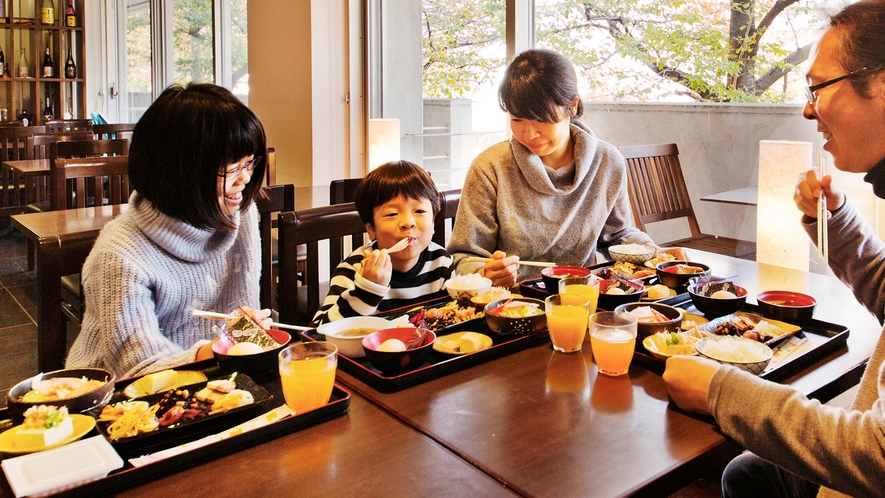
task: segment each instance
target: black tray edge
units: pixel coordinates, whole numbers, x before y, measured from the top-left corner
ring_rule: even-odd
[[[759,375],[760,378],[775,382],[782,382],[820,359],[845,346],[850,332],[848,327],[814,319],[809,324],[802,327],[801,333],[827,337],[829,338],[815,348],[768,372]],[[641,366],[659,375],[663,373],[665,365],[665,361],[652,356],[641,349],[637,349],[634,354],[634,360]],[[760,314],[758,306],[748,303],[743,306],[742,311]],[[685,308],[691,305],[690,299],[680,305],[670,304],[674,306]]]
[[[338,368],[381,393],[391,393],[454,373],[520,351],[549,340],[549,335],[546,330],[541,332],[517,337],[484,350],[461,356],[455,356],[421,368],[395,376],[383,376],[367,368],[358,362],[340,354]],[[317,341],[319,334],[315,330],[301,332],[303,340]],[[441,353],[431,352],[431,355]]]

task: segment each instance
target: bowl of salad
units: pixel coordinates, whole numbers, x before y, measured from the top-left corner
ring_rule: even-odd
[[[546,326],[545,303],[541,300],[530,298],[509,298],[491,302],[483,309],[488,328],[493,332],[504,335],[526,335],[543,331]]]

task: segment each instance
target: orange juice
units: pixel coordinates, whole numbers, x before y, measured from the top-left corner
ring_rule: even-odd
[[[599,294],[599,289],[598,285],[570,284],[564,286],[560,293],[569,294],[576,294],[590,299],[589,314],[596,313]]]
[[[308,358],[291,361],[287,366],[280,366],[281,381],[286,404],[298,414],[323,406],[329,401],[334,383],[337,361],[326,358]]]
[[[563,352],[580,351],[588,325],[589,313],[586,306],[561,305],[547,307],[547,323],[554,349]]]
[[[337,364],[337,347],[331,343],[318,341],[293,343],[282,350],[278,356],[279,368],[283,392],[286,403],[292,410],[299,414],[306,411],[321,407],[329,401],[333,389]]]
[[[635,346],[636,334],[624,329],[614,328],[595,329],[591,333],[591,345],[594,357],[600,372],[607,375],[622,375],[627,373],[632,359]]]

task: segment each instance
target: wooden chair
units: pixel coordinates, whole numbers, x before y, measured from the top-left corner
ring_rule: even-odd
[[[27,137],[45,132],[45,126],[34,126],[24,127],[20,123],[16,126],[6,126],[0,127],[0,162],[23,160],[31,158],[27,146]],[[14,176],[8,168],[3,167],[2,176],[0,180],[0,217],[24,212],[27,203],[26,186],[24,179]]]
[[[275,214],[285,211],[294,211],[295,203],[294,185],[288,184],[262,187],[261,193],[256,200],[257,207],[260,214],[261,261],[260,296],[261,307],[278,311],[277,301],[278,251],[278,239],[274,236]]]
[[[365,227],[352,202],[297,211],[280,213],[278,220],[279,240],[279,280],[278,285],[280,321],[286,323],[308,325],[319,308],[327,290],[321,287],[319,277],[320,241],[329,241],[329,275],[344,258],[344,238],[351,234],[364,232]],[[299,276],[297,247],[301,245],[306,245],[306,264],[302,285]]]
[[[659,243],[662,246],[674,246],[691,248],[746,259],[755,260],[756,246],[755,242],[741,240],[702,233],[695,216],[680,165],[677,144],[671,144],[628,146],[618,148],[627,161],[628,191],[636,225],[641,230],[645,230],[645,224],[673,219],[686,218],[691,231],[691,237]]]
[[[89,140],[51,143],[47,146],[50,163],[50,189],[49,210],[87,207],[97,205],[127,203],[130,191],[128,177],[128,157],[129,139],[113,139],[111,140]],[[101,166],[102,162],[94,162],[97,173],[104,171],[123,171],[123,173],[103,174],[96,174],[89,178],[82,176],[70,176],[87,171],[80,164],[93,164],[86,162],[72,162],[67,159],[80,158],[93,158],[97,159],[122,155],[126,160],[113,162],[107,164],[124,164],[123,168],[111,166]],[[67,168],[74,166],[81,169],[69,172]],[[66,186],[66,179],[72,179],[71,185]],[[114,198],[105,197],[106,193]]]
[[[269,146],[266,150],[265,162],[266,160],[265,179],[265,186],[272,186],[276,185],[276,166],[275,149]]]
[[[330,205],[334,205],[354,202],[356,189],[363,178],[350,178],[344,179],[334,180],[330,182]],[[364,226],[360,231],[350,234],[349,242],[345,240],[343,250],[347,253],[339,255],[335,255],[336,257],[340,256],[340,260],[342,260],[355,250],[363,245],[365,240],[363,236],[365,231]]]
[[[448,239],[447,232],[453,229],[458,208],[461,196],[461,189],[454,189],[452,190],[440,191],[440,210],[435,219],[435,225],[433,241],[442,247],[446,247]]]
[[[93,124],[92,131],[96,139],[115,139],[126,138],[130,139],[136,123],[118,123],[116,124]]]
[[[90,196],[87,192],[87,180],[91,180],[93,190],[92,195],[94,199],[101,199],[108,204],[122,204],[127,202],[131,191],[128,179],[128,156],[104,156],[106,157],[60,158],[51,163],[50,206],[51,210],[86,207],[86,199]],[[63,276],[61,280],[62,294],[62,313],[69,320],[79,322],[82,316],[83,308],[82,290],[79,273]],[[68,196],[68,180],[73,180],[74,198]]]
[[[93,121],[90,119],[70,119],[66,120],[51,120],[44,123],[48,132],[53,132],[85,131],[92,133],[93,129]]]

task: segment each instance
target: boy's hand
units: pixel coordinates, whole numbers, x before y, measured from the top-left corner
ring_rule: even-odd
[[[391,279],[393,268],[391,259],[386,249],[374,250],[365,249],[364,253],[364,257],[360,271],[360,275],[369,280],[383,286],[388,286]]]
[[[514,287],[517,283],[518,262],[519,256],[508,256],[502,251],[496,251],[491,255],[492,261],[487,262],[480,272],[484,276],[492,280],[492,285],[502,287],[509,288]]]

